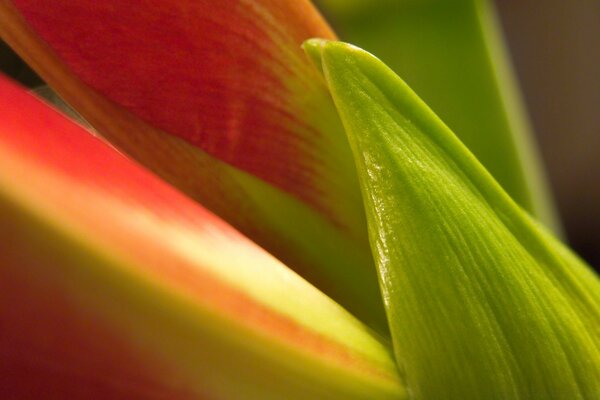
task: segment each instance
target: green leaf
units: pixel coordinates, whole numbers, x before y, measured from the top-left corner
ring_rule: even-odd
[[[372,52],[401,76],[446,123],[513,198],[519,204],[556,232],[562,231],[547,185],[523,105],[510,66],[509,60],[491,1],[485,0],[402,0],[398,1],[390,0],[320,0],[316,2],[330,15],[332,22],[344,39]]]
[[[341,43],[315,40],[305,44],[306,50],[322,69],[351,142],[367,213],[371,245],[378,268],[398,363],[405,375],[409,392],[417,399],[595,399],[600,392],[600,282],[593,272],[517,205],[460,141],[407,85],[378,59],[355,47]]]

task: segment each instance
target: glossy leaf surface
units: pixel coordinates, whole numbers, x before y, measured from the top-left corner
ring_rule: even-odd
[[[371,243],[381,279],[397,360],[406,377],[408,391],[414,399],[592,399],[600,392],[600,282],[593,272],[517,205],[457,138],[405,83],[379,60],[358,48],[338,42],[311,41],[306,44],[307,51],[323,71],[350,139],[358,170],[368,218]]]
[[[523,104],[510,65],[510,60],[504,45],[501,29],[491,0],[426,0],[422,1],[402,0],[316,0],[330,18],[343,39],[375,54],[405,80],[461,140],[511,196],[519,204],[556,232],[560,233],[561,227],[550,195]]]

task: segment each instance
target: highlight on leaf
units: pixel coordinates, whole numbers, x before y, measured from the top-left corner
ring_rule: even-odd
[[[375,54],[409,84],[438,116],[445,122],[518,204],[556,233],[562,234],[561,225],[555,209],[522,100],[513,74],[493,0],[432,0],[428,1],[362,0],[316,0],[316,4],[332,19],[332,24],[343,33],[343,39]]]
[[[414,399],[592,399],[600,393],[600,281],[592,271],[516,204],[461,142],[403,81],[379,60],[362,50],[345,43],[311,40],[304,47],[325,77],[348,135],[355,159],[368,220],[370,240],[381,280],[397,362],[405,377],[408,392]]]
[[[0,392],[9,398],[217,398],[296,399],[317,398],[396,399],[404,396],[388,346],[362,322],[214,215],[4,78],[0,80],[0,266]]]

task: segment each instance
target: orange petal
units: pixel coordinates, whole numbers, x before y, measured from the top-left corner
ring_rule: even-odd
[[[133,2],[112,0],[99,2],[77,1],[19,0],[0,3],[0,33],[50,84],[106,138],[233,225],[383,333],[387,330],[378,284],[366,236],[365,219],[349,147],[340,122],[321,77],[310,65],[299,45],[313,35],[332,39],[333,33],[308,1],[183,1],[176,4],[163,0]]]
[[[388,349],[362,323],[227,224],[37,100],[6,81],[0,80],[0,266],[0,349],[2,364],[0,382],[3,392],[17,397],[40,396],[99,398],[269,398],[317,398],[322,394],[342,398],[394,398],[402,393]]]

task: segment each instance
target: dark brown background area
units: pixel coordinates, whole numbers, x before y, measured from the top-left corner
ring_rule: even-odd
[[[541,149],[542,155],[570,243],[575,250],[596,268],[600,268],[600,1],[596,0],[498,0],[496,4],[503,26],[516,71]],[[0,69],[29,86],[41,83],[2,42],[0,48]]]
[[[498,0],[496,3],[518,78],[538,140],[547,171],[570,243],[574,249],[598,270],[600,266],[600,0],[545,0]]]

